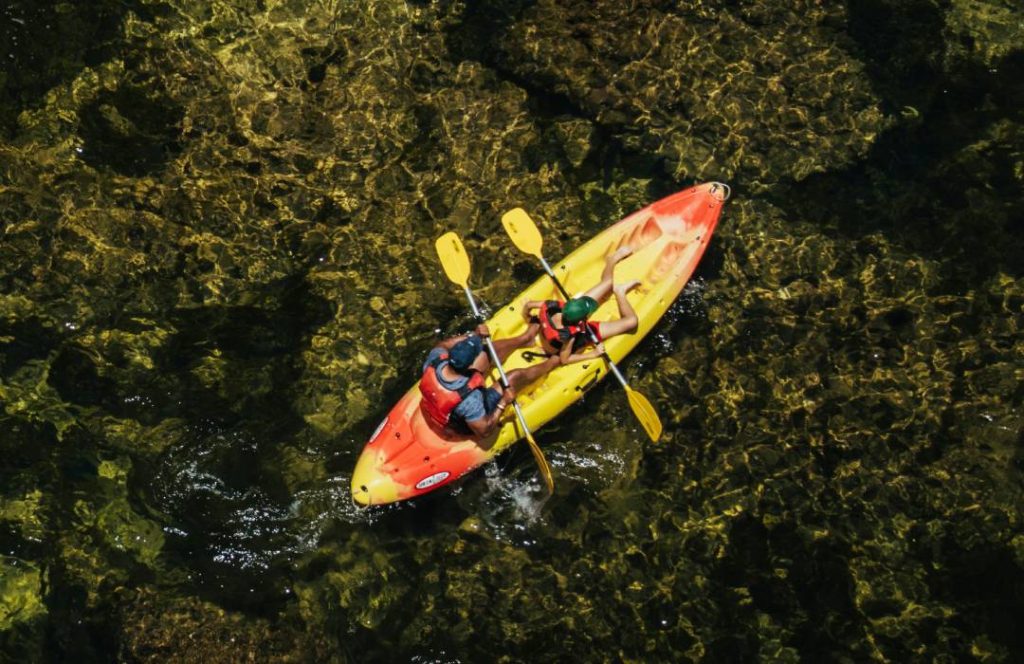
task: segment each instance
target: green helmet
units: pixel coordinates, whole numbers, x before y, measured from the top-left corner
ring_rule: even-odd
[[[582,296],[582,297],[571,299],[564,306],[562,312],[563,321],[570,324],[576,324],[585,319],[596,310],[599,306],[598,302],[593,298],[589,296]]]

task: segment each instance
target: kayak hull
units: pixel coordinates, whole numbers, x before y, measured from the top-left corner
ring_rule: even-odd
[[[605,349],[614,362],[620,362],[650,331],[685,287],[711,239],[729,189],[718,183],[703,183],[654,202],[601,232],[551,268],[569,293],[580,294],[598,282],[607,257],[621,246],[630,246],[634,252],[615,266],[615,283],[639,280],[641,285],[627,295],[639,318],[639,328],[632,334],[615,336],[605,341]],[[358,460],[352,478],[352,499],[359,505],[385,504],[417,497],[451,483],[490,460],[524,436],[511,408],[507,409],[505,422],[486,440],[479,441],[440,430],[421,409],[419,388],[415,384],[394,406],[371,437]],[[554,418],[609,373],[605,360],[599,359],[560,367],[519,392],[517,398],[529,427],[535,431]],[[562,299],[549,277],[545,274],[487,321],[493,339],[521,335],[526,325],[519,313],[527,300]],[[613,295],[589,318],[596,322],[618,319],[618,309]],[[526,348],[514,352],[504,364],[507,372],[542,360],[524,354]]]

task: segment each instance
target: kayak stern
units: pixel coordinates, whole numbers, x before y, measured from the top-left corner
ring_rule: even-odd
[[[364,507],[395,502],[401,499],[399,487],[394,481],[390,474],[379,472],[378,454],[364,452],[358,459],[351,481],[352,500],[358,505]]]

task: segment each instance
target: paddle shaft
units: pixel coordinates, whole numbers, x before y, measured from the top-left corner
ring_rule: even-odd
[[[502,386],[507,389],[509,386],[509,381],[499,358],[489,336],[484,338],[484,342],[493,363],[498,370]],[[471,290],[467,285],[463,285],[464,291],[476,319],[481,322],[484,320],[478,308]],[[517,400],[513,400],[512,403],[520,423],[526,435],[530,435],[530,431]]]
[[[570,297],[568,293],[562,285],[552,269],[543,256],[538,253],[538,257],[546,272],[553,281],[564,298],[568,301]],[[612,373],[618,380],[623,387],[629,389],[628,384],[614,362],[606,352],[601,355],[606,361]],[[586,325],[587,330],[590,337],[594,344],[600,343],[596,335],[589,325]]]

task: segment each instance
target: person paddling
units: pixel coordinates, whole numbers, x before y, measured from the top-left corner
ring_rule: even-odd
[[[490,359],[485,351],[482,339],[490,335],[486,325],[480,324],[474,334],[451,337],[441,342],[430,351],[423,366],[423,374],[419,386],[423,398],[421,402],[426,418],[453,433],[484,438],[495,429],[508,405],[514,400],[516,391],[530,384],[561,364],[561,358],[555,355],[538,364],[508,372],[509,390],[486,386],[485,379],[491,368]],[[502,363],[515,350],[532,341],[539,331],[539,325],[530,324],[524,333],[507,339],[493,340],[495,350]]]
[[[539,342],[547,355],[559,355],[562,365],[598,358],[604,353],[603,341],[617,335],[634,333],[638,327],[639,319],[626,294],[641,283],[635,280],[621,285],[613,284],[614,266],[633,252],[629,246],[620,248],[607,257],[600,281],[583,295],[565,302],[557,300],[530,300],[523,305],[522,314],[530,327],[536,324],[539,328]],[[614,321],[592,322],[587,319],[614,292],[620,317]],[[582,351],[593,344],[592,332],[598,342],[591,351]]]

